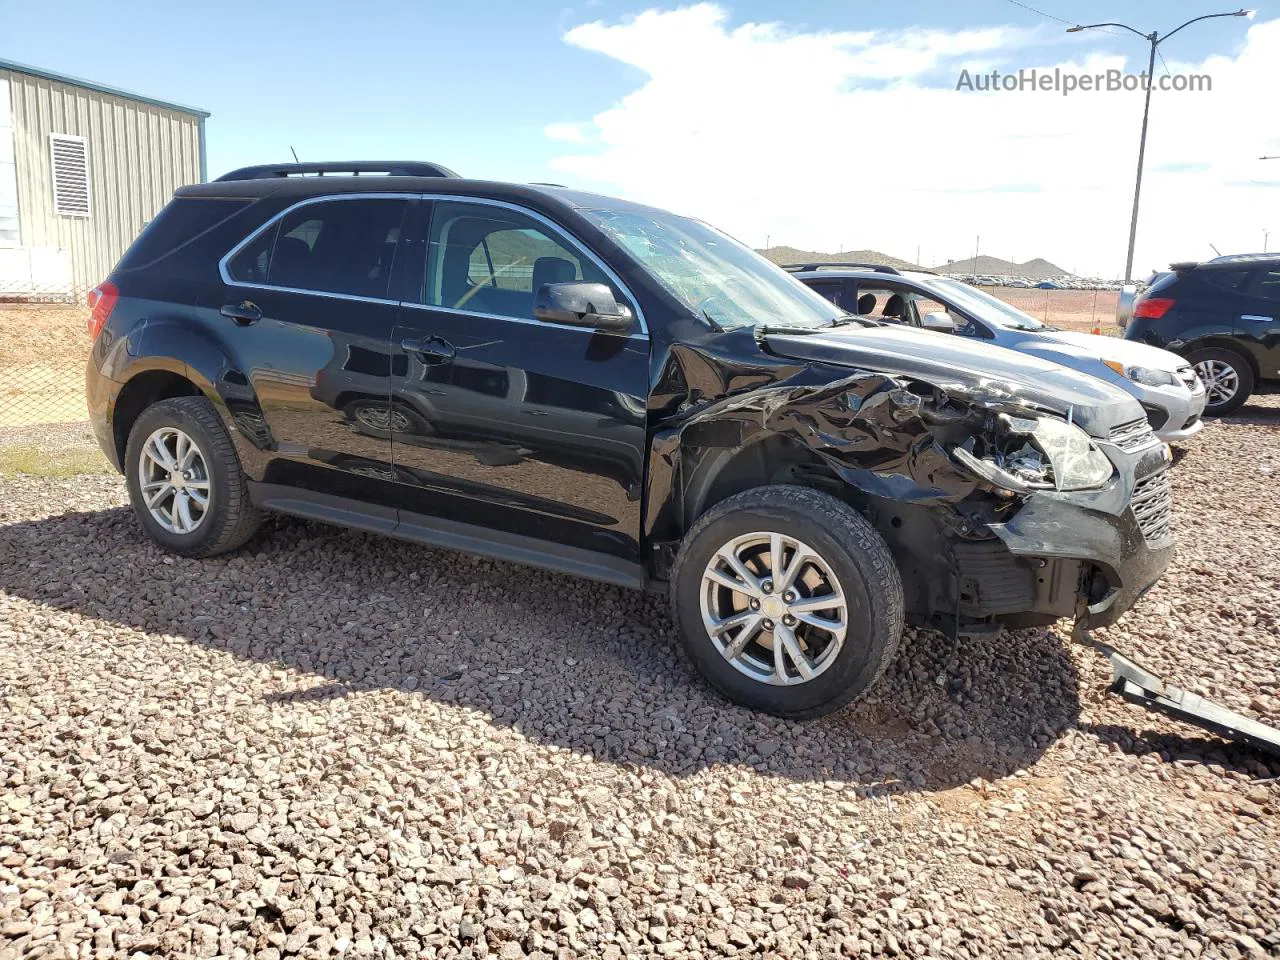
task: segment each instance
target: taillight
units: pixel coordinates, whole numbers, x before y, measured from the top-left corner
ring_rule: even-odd
[[[1137,318],[1160,319],[1175,303],[1174,298],[1165,298],[1153,297],[1138,301],[1134,309],[1133,316]]]
[[[88,332],[91,340],[96,340],[118,300],[119,296],[118,288],[110,281],[105,281],[88,293],[88,304],[90,311],[90,317],[88,323]]]

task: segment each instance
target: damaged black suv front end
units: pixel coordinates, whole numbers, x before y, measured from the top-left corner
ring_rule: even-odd
[[[752,424],[796,438],[843,482],[841,494],[870,520],[892,550],[903,581],[905,608],[910,621],[958,636],[1074,620],[1085,628],[1113,623],[1162,575],[1173,550],[1168,447],[1155,437],[1135,401],[1104,383],[997,348],[900,328],[852,327],[805,335],[772,334],[760,338],[765,352],[810,362],[796,379],[831,378],[808,387],[781,383],[750,402],[738,397],[736,407],[755,406],[763,416]]]

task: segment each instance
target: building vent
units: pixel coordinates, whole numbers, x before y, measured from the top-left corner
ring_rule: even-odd
[[[90,193],[87,145],[85,138],[61,134],[50,134],[52,164],[54,211],[57,216],[88,218],[90,214]]]

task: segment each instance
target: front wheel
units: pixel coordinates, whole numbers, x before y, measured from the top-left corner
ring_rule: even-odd
[[[864,695],[881,676],[897,649],[903,627],[903,593],[898,571],[886,544],[866,520],[845,503],[811,488],[779,485],[752,489],[719,503],[698,520],[683,541],[672,575],[673,614],[692,662],[715,688],[736,703],[788,718],[802,719],[825,715]]]
[[[1229,414],[1243,405],[1254,389],[1254,378],[1251,366],[1240,354],[1228,349],[1213,347],[1195,351],[1188,358],[1205,387],[1207,394],[1205,413],[1214,416]]]

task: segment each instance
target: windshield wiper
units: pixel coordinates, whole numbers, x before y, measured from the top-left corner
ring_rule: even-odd
[[[757,324],[754,328],[757,337],[773,334],[798,335],[813,335],[820,334],[830,329],[830,327],[806,327],[798,326]]]

